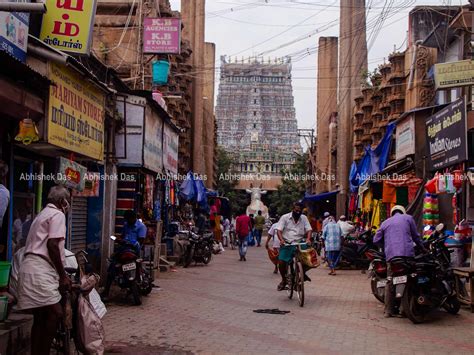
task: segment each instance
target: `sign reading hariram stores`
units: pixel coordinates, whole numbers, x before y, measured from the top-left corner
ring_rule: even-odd
[[[50,144],[99,160],[103,160],[104,124],[104,111],[105,97],[103,93],[88,81],[83,79],[73,71],[66,67],[51,63],[50,70],[50,78],[54,83],[50,88],[48,112],[48,120],[47,139]]]
[[[96,6],[96,0],[46,0],[47,11],[43,16],[40,37],[41,40],[55,48],[63,51],[78,54],[89,54],[92,40],[93,28]]]
[[[432,172],[467,160],[467,144],[466,121],[466,112],[464,99],[460,98],[426,120],[426,124],[427,142],[429,167]]]

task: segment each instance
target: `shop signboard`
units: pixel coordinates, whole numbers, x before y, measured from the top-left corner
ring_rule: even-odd
[[[177,18],[145,18],[144,21],[143,48],[144,53],[155,54],[180,54],[181,34],[181,19]]]
[[[0,12],[0,50],[5,51],[18,60],[22,62],[26,61],[27,44],[29,28],[29,13],[9,12]],[[28,3],[32,0],[0,0],[0,3],[9,2],[19,2]]]
[[[464,98],[460,98],[447,106],[437,113],[429,117],[426,121],[426,128],[428,156],[429,167],[432,172],[467,160],[467,141],[466,118],[466,110]]]
[[[438,89],[443,89],[455,87],[467,86],[474,85],[474,61],[469,59],[455,62],[439,63],[434,65],[434,71],[435,87],[438,91]]]
[[[47,12],[43,15],[43,19],[41,28],[40,39],[51,46],[62,51],[77,54],[84,54],[89,55],[92,41],[94,20],[97,0],[46,0]]]
[[[415,121],[413,115],[411,115],[396,125],[396,137],[395,141],[396,145],[396,160],[398,160],[415,153]]]
[[[179,136],[169,125],[165,125],[164,129],[163,150],[163,163],[165,170],[177,175],[178,169],[178,154]]]
[[[148,105],[146,111],[144,134],[143,153],[143,165],[150,170],[158,173],[162,171],[163,167],[163,149],[162,145],[163,139],[163,121]]]
[[[73,191],[72,195],[76,197],[99,197],[99,193],[101,178],[100,173],[96,172],[87,172],[84,177],[84,188],[82,191],[78,191],[74,190]]]
[[[101,90],[69,68],[51,62],[50,67],[50,78],[54,84],[50,88],[48,111],[47,139],[49,143],[76,153],[98,160],[102,160],[104,152],[104,114],[105,96]]]
[[[85,186],[85,176],[87,172],[87,168],[75,162],[70,160],[63,157],[59,157],[59,161],[58,176],[56,182],[69,188],[79,191],[83,191]]]

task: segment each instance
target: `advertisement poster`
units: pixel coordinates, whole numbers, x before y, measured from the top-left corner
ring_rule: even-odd
[[[396,140],[395,138],[396,146],[396,160],[401,159],[407,156],[415,153],[415,122],[413,116],[409,116],[408,118],[397,124],[396,129]]]
[[[145,121],[143,150],[143,162],[145,167],[157,173],[162,171],[163,165],[163,151],[162,144],[163,140],[162,121],[160,117],[152,111],[147,109],[147,113]]]
[[[59,157],[59,163],[58,176],[57,183],[69,188],[79,191],[83,191],[85,186],[85,176],[87,172],[87,168],[77,163],[63,157]]]
[[[461,98],[452,103],[434,115],[428,118],[426,122],[427,146],[429,167],[432,172],[467,160],[466,114],[465,101]]]
[[[8,53],[19,61],[24,62],[26,61],[27,44],[29,27],[29,13],[7,12],[0,12],[0,49]],[[30,0],[20,1],[11,0],[11,1],[0,0],[0,3],[5,2],[31,2]]]
[[[84,187],[83,191],[79,192],[75,190],[73,190],[72,195],[76,197],[99,197],[100,183],[100,173],[96,172],[87,172],[84,177]]]
[[[43,19],[41,28],[40,39],[51,46],[62,51],[77,54],[89,54],[91,48],[94,20],[96,8],[96,0],[46,0],[45,3],[48,11],[43,15]]]
[[[104,151],[104,111],[105,97],[103,93],[92,84],[81,77],[73,71],[65,67],[51,63],[49,79],[56,85],[51,85],[49,98],[48,113],[47,139],[49,143],[68,150],[98,160],[102,160]]]
[[[435,89],[443,89],[462,86],[474,85],[474,61],[470,60],[434,64]]]
[[[178,155],[179,135],[169,126],[165,124],[163,146],[164,151],[163,152],[164,160],[163,162],[165,170],[166,170],[172,173],[177,174],[178,170]]]
[[[144,53],[155,54],[180,54],[181,34],[181,19],[177,18],[145,18],[144,20],[143,49]]]

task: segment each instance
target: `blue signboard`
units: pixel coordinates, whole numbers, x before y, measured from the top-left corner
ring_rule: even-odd
[[[25,62],[26,60],[27,45],[29,25],[29,13],[7,12],[0,12],[0,50],[5,51],[20,61]],[[11,2],[32,2],[29,0],[8,1]],[[0,2],[6,2],[1,0],[0,0]]]

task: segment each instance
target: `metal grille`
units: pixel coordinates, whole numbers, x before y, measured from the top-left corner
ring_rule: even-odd
[[[69,245],[69,249],[74,253],[86,249],[87,239],[87,216],[88,202],[87,197],[74,197],[72,202],[71,217],[71,237]]]

